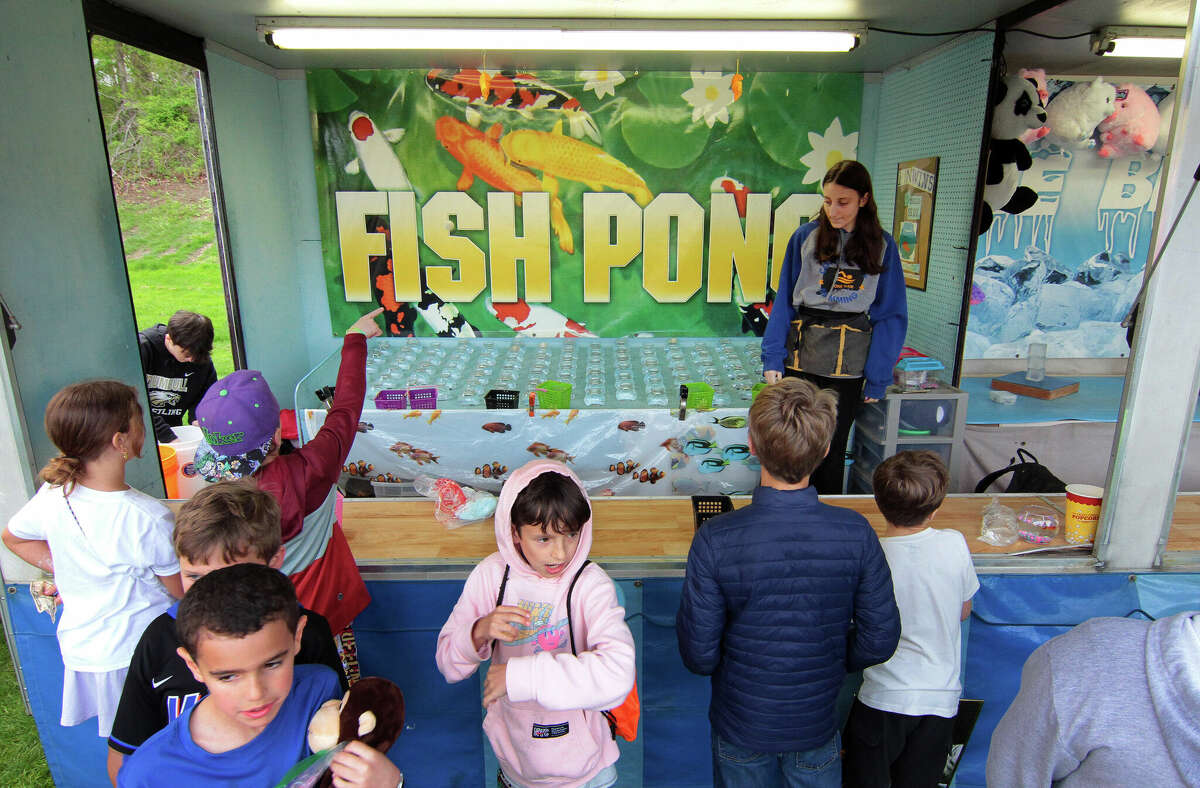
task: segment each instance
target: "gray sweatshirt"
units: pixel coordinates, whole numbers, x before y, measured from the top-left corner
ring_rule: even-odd
[[[1187,612],[1153,622],[1119,618],[1094,618],[1039,646],[1024,665],[1019,693],[993,732],[987,766],[987,783],[990,788],[1057,786],[1200,786],[1200,612]]]

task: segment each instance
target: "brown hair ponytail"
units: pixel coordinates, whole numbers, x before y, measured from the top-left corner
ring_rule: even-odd
[[[883,272],[883,231],[879,221],[870,175],[865,166],[856,161],[843,159],[831,166],[822,179],[822,186],[832,183],[854,190],[861,197],[867,195],[867,203],[859,208],[853,231],[847,241],[843,254],[846,261],[856,265],[868,274],[878,274]],[[817,258],[823,262],[838,258],[839,236],[822,207],[819,213],[817,236]]]
[[[96,459],[110,444],[115,433],[128,431],[132,418],[140,418],[142,411],[133,388],[116,380],[94,380],[69,385],[55,394],[47,405],[44,422],[46,432],[61,454],[50,460],[41,472],[42,478],[51,484],[65,487],[67,494],[85,471],[87,463]]]

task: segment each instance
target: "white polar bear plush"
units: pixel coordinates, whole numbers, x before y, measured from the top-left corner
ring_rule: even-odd
[[[1049,133],[1048,140],[1066,148],[1082,149],[1087,147],[1098,124],[1116,111],[1116,88],[1098,76],[1093,82],[1077,82],[1065,88],[1050,101],[1047,110]]]

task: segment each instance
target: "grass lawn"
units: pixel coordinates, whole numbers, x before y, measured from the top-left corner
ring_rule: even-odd
[[[214,324],[213,361],[219,377],[234,371],[221,273],[218,261],[211,205],[206,189],[202,192],[189,183],[175,190],[167,183],[124,193],[118,197],[118,207],[138,329],[145,329],[157,323],[165,323],[176,310],[185,309],[207,315]]]
[[[6,642],[0,638],[0,651],[3,655],[0,666],[0,722],[0,785],[27,788],[52,788],[53,784],[33,718],[25,712]]]

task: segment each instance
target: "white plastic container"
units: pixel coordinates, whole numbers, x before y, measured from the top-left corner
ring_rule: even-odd
[[[170,444],[176,451],[179,498],[188,499],[200,489],[208,484],[198,473],[194,461],[196,451],[203,438],[203,434],[200,428],[195,426],[177,426],[172,428],[178,438]]]

